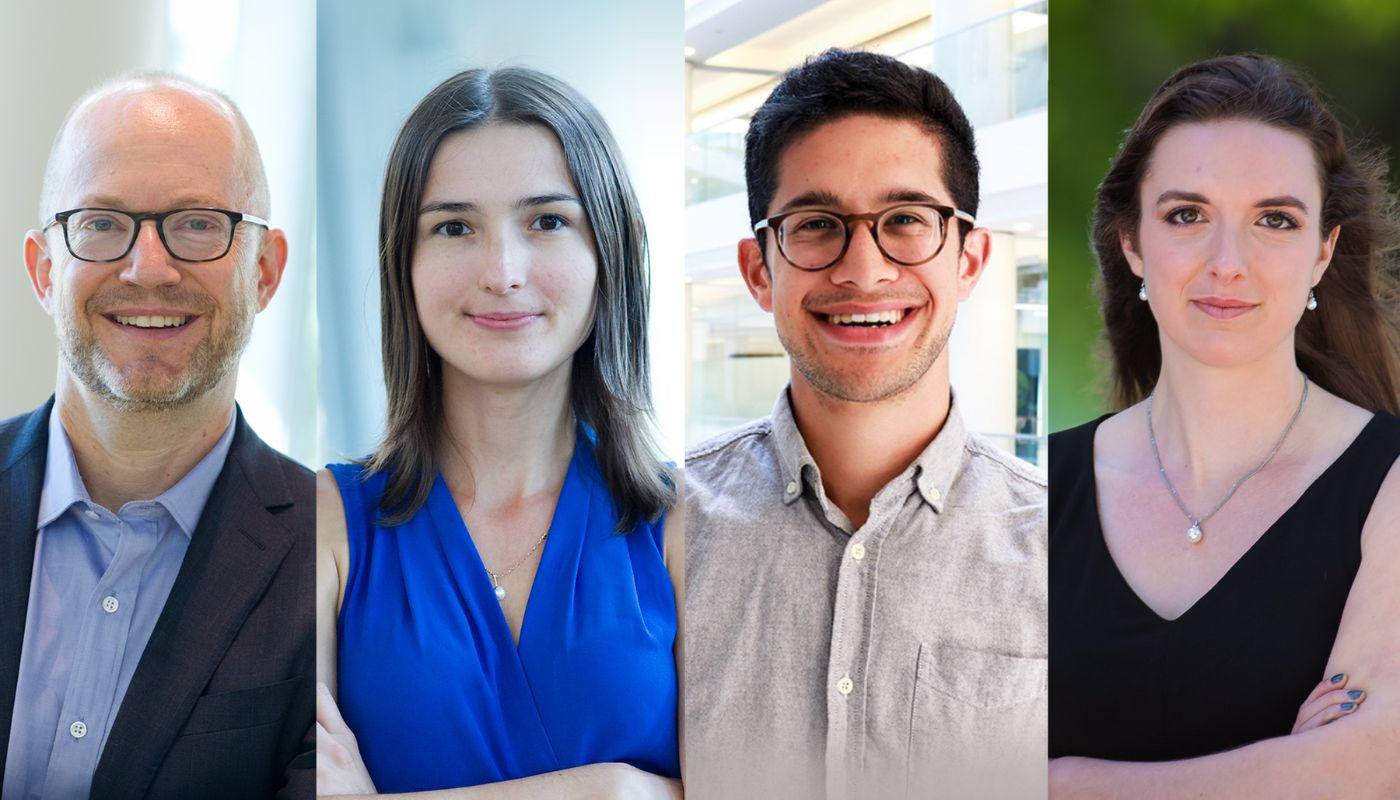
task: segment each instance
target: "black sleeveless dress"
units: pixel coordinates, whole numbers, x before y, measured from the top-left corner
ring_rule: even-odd
[[[1360,534],[1378,490],[1400,452],[1400,420],[1381,412],[1213,588],[1179,618],[1168,622],[1147,607],[1129,587],[1109,555],[1100,525],[1092,459],[1094,433],[1105,417],[1050,437],[1049,668],[1049,756],[1073,755],[1125,761],[1160,761],[1195,757],[1290,733],[1300,704],[1322,678],[1351,586],[1361,561]]]

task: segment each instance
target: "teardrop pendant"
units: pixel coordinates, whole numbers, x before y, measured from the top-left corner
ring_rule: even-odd
[[[495,595],[499,602],[503,602],[506,595],[506,591],[504,587],[497,585],[494,590]]]
[[[1189,541],[1193,544],[1198,544],[1203,538],[1203,534],[1199,526],[1199,524],[1193,523],[1187,533]]]

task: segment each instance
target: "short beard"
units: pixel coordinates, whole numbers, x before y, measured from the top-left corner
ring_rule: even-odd
[[[55,318],[60,354],[69,372],[89,391],[116,409],[127,412],[157,412],[168,411],[194,402],[216,387],[235,369],[250,338],[255,312],[256,284],[248,286],[235,286],[226,309],[227,319],[222,329],[214,329],[211,314],[215,305],[205,296],[178,291],[161,293],[168,303],[199,311],[211,327],[204,339],[197,343],[181,375],[169,381],[154,379],[142,381],[140,375],[129,377],[122,374],[101,347],[91,324],[84,324],[66,302],[61,302]],[[82,319],[88,321],[102,314],[94,308],[112,307],[132,299],[136,292],[128,291],[95,296],[87,301]]]
[[[874,374],[850,374],[823,362],[808,348],[794,346],[795,342],[785,336],[780,325],[778,332],[779,339],[796,369],[811,386],[827,396],[847,402],[872,403],[892,399],[912,389],[927,373],[942,355],[949,340],[956,313],[956,305],[942,329],[927,331],[914,345],[914,351],[910,359],[889,372]],[[923,313],[933,313],[933,303],[928,303]]]

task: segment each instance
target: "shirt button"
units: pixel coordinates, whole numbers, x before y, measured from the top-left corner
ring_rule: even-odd
[[[936,502],[942,497],[938,489],[930,487],[929,492],[929,496],[931,501]]]
[[[109,614],[116,612],[119,607],[119,602],[117,598],[109,595],[102,600],[102,607],[105,612]]]
[[[91,519],[95,520],[101,518],[98,512],[90,508],[84,510],[84,514]]]
[[[850,554],[854,560],[859,561],[865,557],[866,553],[866,549],[862,543],[856,543],[851,547]]]
[[[847,676],[839,679],[836,685],[837,691],[843,696],[848,695],[852,692],[854,685],[852,679]]]
[[[69,731],[73,738],[80,739],[86,736],[87,732],[87,727],[83,721],[75,721],[69,726]]]
[[[789,496],[797,493],[798,487],[797,483],[793,481],[789,481],[786,486],[786,492]]]

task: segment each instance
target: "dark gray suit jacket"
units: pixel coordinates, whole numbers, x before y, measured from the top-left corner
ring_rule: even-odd
[[[119,710],[94,775],[92,798],[312,798],[315,792],[314,713],[314,478],[311,472],[262,443],[238,412],[228,458],[214,485],[175,582]],[[0,777],[8,747],[37,535],[36,524],[47,453],[47,428],[53,400],[35,412],[0,423]]]

